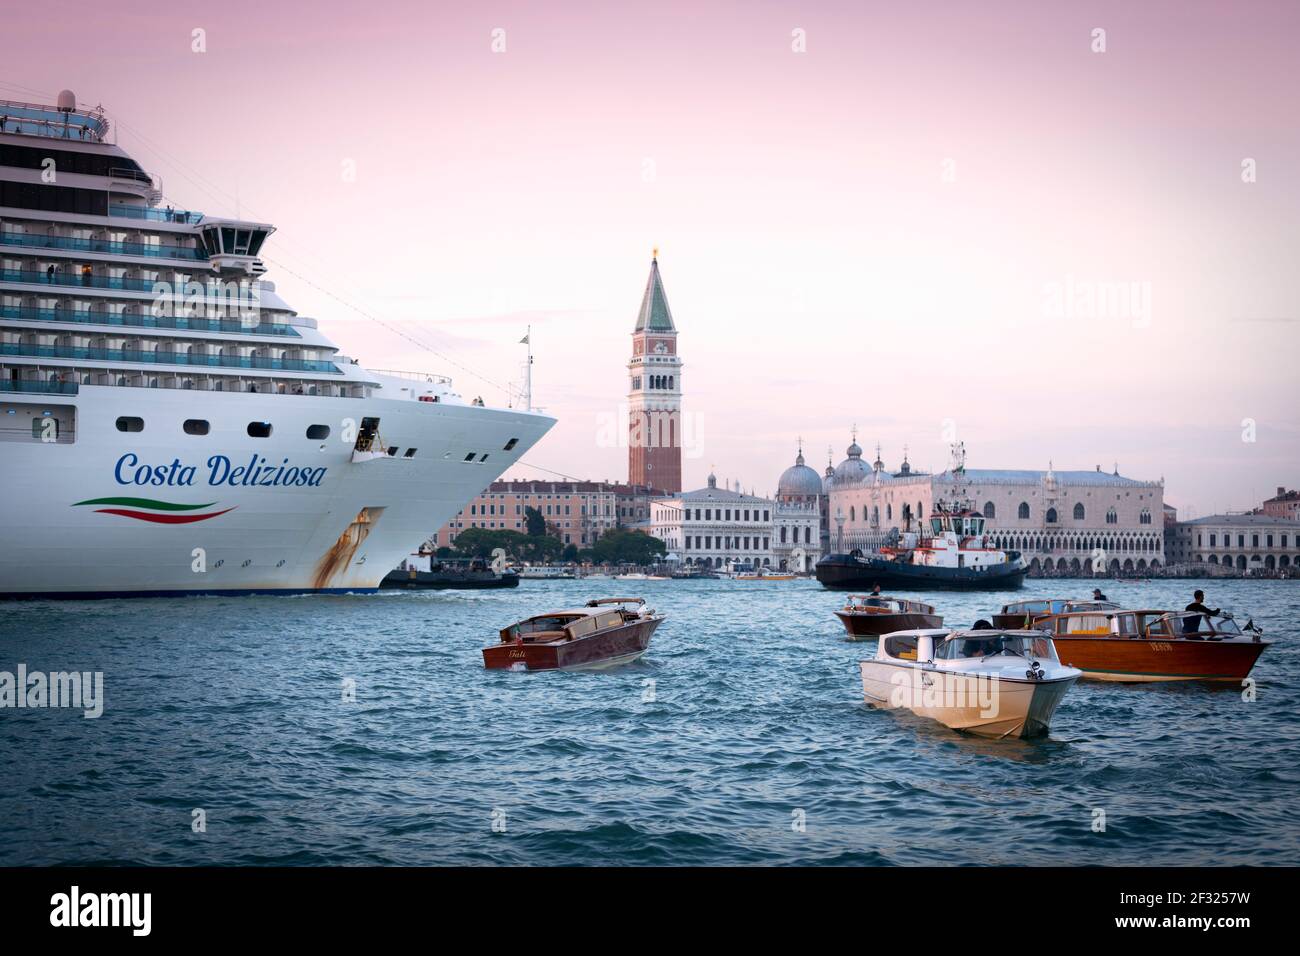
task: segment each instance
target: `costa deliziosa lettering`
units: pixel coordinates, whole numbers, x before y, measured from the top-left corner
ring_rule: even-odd
[[[208,486],[312,487],[319,487],[326,473],[327,467],[304,467],[292,465],[287,457],[279,465],[271,463],[254,453],[246,465],[234,465],[227,455],[213,455],[207,459],[204,475]],[[184,487],[193,486],[199,476],[200,466],[183,464],[178,457],[168,464],[142,464],[135,453],[125,453],[117,462],[114,473],[115,480],[122,485]]]

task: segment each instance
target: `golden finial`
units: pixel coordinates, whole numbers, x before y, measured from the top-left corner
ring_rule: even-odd
[[[657,246],[652,249],[652,258],[657,260],[658,250]]]

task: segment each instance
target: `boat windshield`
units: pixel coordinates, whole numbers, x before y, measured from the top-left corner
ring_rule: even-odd
[[[1235,620],[1229,617],[1214,617],[1196,612],[1167,614],[1152,626],[1150,633],[1164,636],[1201,635],[1217,634],[1227,636],[1240,636],[1242,633]]]
[[[520,622],[516,627],[516,632],[524,635],[538,633],[561,631],[575,619],[576,615],[548,615],[533,618]]]
[[[1031,614],[1060,613],[1067,602],[1060,600],[1028,600],[1009,604],[1005,606],[1003,613],[1008,614]]]
[[[899,601],[890,599],[875,597],[869,597],[856,602],[855,606],[862,609],[872,609],[898,612],[901,609]]]
[[[1028,659],[1057,660],[1053,642],[1045,636],[1035,635],[992,634],[987,636],[962,635],[948,638],[936,650],[936,660],[962,660],[992,658],[1000,656],[1019,656]]]

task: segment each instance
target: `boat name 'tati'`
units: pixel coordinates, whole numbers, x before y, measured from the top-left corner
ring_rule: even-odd
[[[253,453],[247,465],[234,465],[227,455],[213,455],[207,459],[205,477],[209,486],[319,487],[327,471],[325,466],[303,467],[291,465],[287,457],[279,465],[269,464],[265,458]],[[155,486],[194,486],[200,466],[184,464],[178,457],[168,464],[141,464],[136,453],[125,453],[117,462],[114,472],[115,479],[120,485]]]

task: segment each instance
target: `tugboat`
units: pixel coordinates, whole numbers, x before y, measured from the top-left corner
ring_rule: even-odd
[[[527,618],[500,631],[500,642],[482,650],[486,669],[532,670],[575,670],[607,668],[635,660],[647,650],[651,637],[664,616],[645,606],[645,598],[609,598],[590,600],[580,609],[555,611]]]
[[[995,549],[985,531],[986,518],[954,487],[954,504],[936,500],[927,532],[891,532],[890,543],[869,554],[856,549],[846,554],[831,554],[816,565],[816,578],[826,587],[836,589],[861,589],[875,586],[920,590],[947,588],[999,590],[1020,588],[1029,568],[1019,551]],[[964,448],[959,444],[954,447],[953,478],[964,475]]]
[[[991,738],[1030,737],[1048,733],[1052,717],[1063,697],[1081,676],[1079,669],[1061,664],[1051,638],[1039,632],[978,629],[967,630],[919,629],[886,634],[879,642],[875,659],[860,662],[865,702],[880,709],[904,708],[940,722],[953,729]]]
[[[849,595],[844,608],[835,612],[845,627],[850,641],[869,639],[894,631],[941,628],[943,623],[943,617],[935,613],[935,607],[921,602],[879,595]]]

